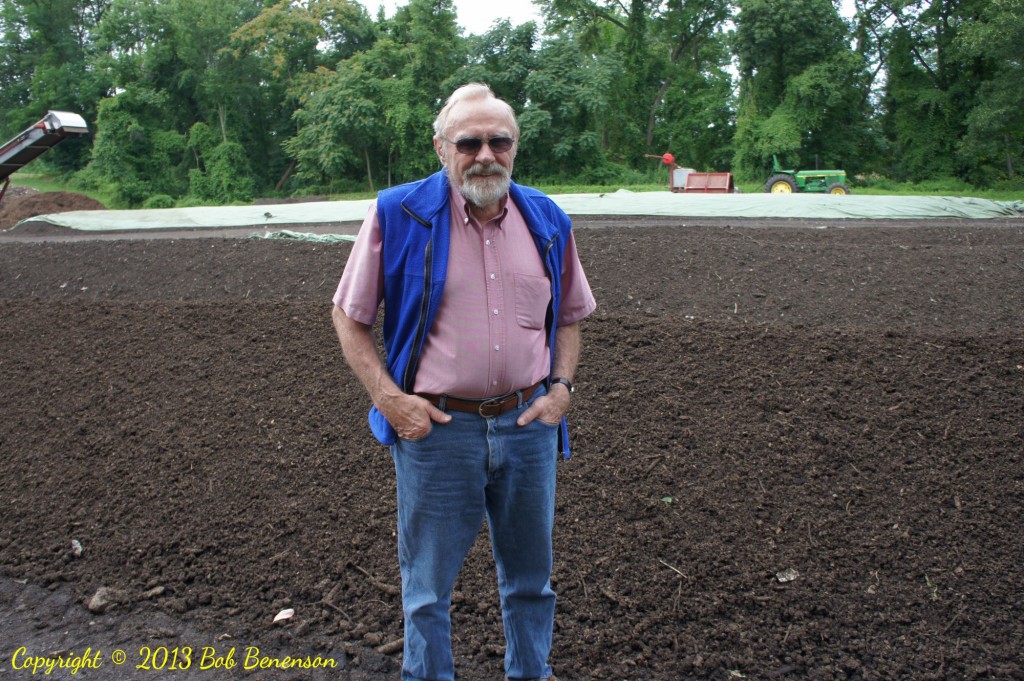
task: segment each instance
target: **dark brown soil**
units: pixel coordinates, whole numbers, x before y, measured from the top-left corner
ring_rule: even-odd
[[[579,249],[601,307],[584,325],[585,344],[572,414],[574,457],[560,469],[555,578],[559,601],[553,665],[563,679],[1024,679],[1024,224],[977,221],[953,227],[903,223],[852,228],[763,227],[759,221],[642,226],[621,217],[578,232]],[[332,655],[347,668],[330,676],[253,674],[246,678],[397,679],[401,655],[373,650],[402,637],[392,467],[366,427],[367,398],[342,361],[329,320],[329,301],[351,246],[251,240],[186,240],[0,244],[0,506],[0,675],[22,644],[37,654],[121,648],[136,656],[142,646],[212,646],[221,651],[255,641],[270,655]],[[454,599],[455,652],[461,680],[500,679],[503,644],[492,560],[483,537],[466,562]],[[228,672],[145,672],[107,664],[75,678],[234,679]],[[103,587],[114,590],[114,606],[91,615],[81,605]],[[284,626],[271,621],[284,607],[296,612]]]
[[[36,216],[83,210],[102,210],[106,208],[102,203],[83,194],[71,192],[44,192],[26,191],[18,187],[11,187],[0,204],[0,230],[10,229],[22,220]]]

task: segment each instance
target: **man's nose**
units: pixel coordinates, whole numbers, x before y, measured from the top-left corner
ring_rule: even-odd
[[[480,149],[477,153],[475,157],[476,162],[485,164],[495,162],[496,156],[491,148],[488,141],[484,141]]]

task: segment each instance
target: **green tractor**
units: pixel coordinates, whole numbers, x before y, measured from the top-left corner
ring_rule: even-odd
[[[841,170],[827,170],[799,171],[782,169],[776,156],[773,155],[773,174],[764,185],[764,192],[771,193],[822,192],[838,195],[850,194],[845,171]]]

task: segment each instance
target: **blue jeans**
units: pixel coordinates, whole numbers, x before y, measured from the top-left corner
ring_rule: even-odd
[[[493,418],[452,411],[449,424],[434,424],[430,433],[419,441],[400,440],[391,447],[397,479],[399,563],[401,569],[405,635],[402,681],[454,681],[449,608],[454,581],[486,515],[497,573],[506,643],[505,670],[509,679],[539,679],[552,675],[548,660],[552,640],[555,594],[550,585],[558,428],[536,420],[522,428],[514,423],[529,403]],[[535,396],[545,394],[542,386]]]

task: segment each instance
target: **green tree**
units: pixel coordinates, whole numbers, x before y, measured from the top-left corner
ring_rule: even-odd
[[[733,169],[742,180],[761,179],[767,174],[773,154],[778,154],[785,164],[800,167],[842,167],[855,174],[870,159],[872,134],[868,91],[868,75],[864,59],[850,50],[848,29],[830,0],[809,0],[803,3],[776,3],[765,0],[740,0],[734,42],[739,65],[740,87]]]
[[[258,14],[260,6],[257,0],[164,0],[156,3],[145,0],[114,0],[100,25],[101,44],[107,55],[103,63],[122,90],[154,93],[154,97],[132,101],[132,112],[141,119],[159,121],[159,127],[183,138],[197,121],[205,123],[219,134],[220,142],[243,144],[244,154],[221,154],[221,165],[228,158],[245,158],[248,162],[234,169],[237,176],[257,181],[256,168],[263,172],[261,184],[268,184],[274,171],[281,172],[285,160],[273,138],[274,128],[267,129],[280,115],[261,84],[264,74],[256,57],[226,49],[235,30]],[[188,164],[174,167],[180,177],[175,187],[187,187]],[[114,182],[132,182],[133,186],[145,185],[148,178],[123,176]],[[135,106],[159,106],[161,110],[141,111]],[[211,170],[202,165],[194,167],[202,174]],[[146,125],[147,131],[156,129],[155,125]],[[102,171],[103,162],[93,167]],[[180,193],[160,192],[180,197]]]
[[[654,31],[664,48],[661,52],[666,56],[660,68],[659,86],[649,107],[645,151],[652,152],[672,151],[680,164],[703,170],[724,170],[729,168],[732,160],[731,143],[734,132],[734,106],[728,44],[722,28],[731,17],[731,7],[720,0],[703,0],[686,2],[670,0]]]
[[[982,12],[980,20],[965,25],[959,37],[962,52],[966,57],[993,63],[991,78],[980,84],[976,105],[967,116],[967,129],[957,151],[961,163],[968,168],[971,179],[984,185],[1001,178],[1013,180],[1019,171],[1024,153],[1024,90],[1020,87],[1024,79],[1024,66],[1020,58],[1021,47],[1024,43],[1024,0],[994,0]]]
[[[235,30],[230,39],[231,52],[237,58],[251,55],[258,58],[264,71],[277,81],[294,88],[296,79],[321,67],[331,67],[339,61],[371,48],[377,37],[377,29],[361,4],[347,0],[312,0],[306,3],[296,3],[289,0],[282,0],[263,8],[258,15]]]
[[[4,139],[19,132],[42,117],[49,110],[66,110],[80,114],[91,124],[95,121],[98,101],[110,88],[104,72],[89,67],[96,54],[95,35],[97,25],[106,11],[108,0],[4,0],[0,10],[0,136]],[[68,171],[80,168],[88,161],[89,139],[67,141],[46,155],[42,161],[53,167]]]
[[[90,176],[114,186],[118,202],[128,207],[139,206],[154,193],[180,197],[187,190],[184,175],[185,136],[172,129],[168,129],[159,114],[167,104],[167,95],[141,86],[132,86],[113,97],[102,100],[99,105],[96,134],[92,152],[92,159],[87,170]]]
[[[377,188],[377,177],[384,176],[386,184],[412,180],[438,168],[431,141],[431,124],[446,95],[445,84],[465,61],[464,39],[460,37],[451,0],[414,0],[398,10],[392,19],[378,22],[379,38],[371,48],[339,62],[335,70],[322,68],[300,81],[299,106],[293,115],[298,129],[285,145],[288,154],[298,162],[298,177],[322,187],[332,187],[346,177],[358,177],[370,187]]]
[[[918,181],[931,178],[957,176],[965,178],[977,173],[984,161],[965,149],[958,155],[957,150],[968,129],[971,112],[981,104],[982,85],[993,79],[999,69],[997,57],[984,50],[972,53],[966,50],[960,36],[973,24],[985,24],[991,0],[917,0],[897,3],[876,2],[868,6],[868,15],[875,26],[887,76],[883,99],[882,124],[891,146],[888,172],[899,179]]]
[[[466,63],[445,86],[446,91],[471,82],[483,82],[488,84],[497,96],[508,102],[518,113],[527,105],[526,82],[531,72],[538,68],[537,37],[537,26],[530,21],[515,27],[508,20],[500,20],[482,35],[468,37]]]
[[[660,85],[658,63],[659,45],[651,39],[650,26],[662,3],[657,0],[553,0],[544,8],[547,30],[573,42],[584,62],[599,60],[603,67],[615,64],[607,73],[614,73],[615,81],[607,84],[616,92],[615,105],[606,111],[603,129],[583,131],[595,135],[600,146],[610,158],[627,163],[637,161],[648,141],[648,114],[654,105]]]
[[[235,142],[225,141],[217,142],[215,137],[209,133],[208,128],[204,131],[205,124],[199,123],[194,127],[189,141],[194,150],[201,146],[207,148],[202,153],[202,170],[198,167],[189,170],[189,196],[205,203],[219,204],[252,202],[255,192],[255,184],[249,172],[249,162],[241,145]]]
[[[709,122],[722,123],[714,131],[715,141],[706,146],[718,148],[731,136],[730,115],[720,115],[729,108],[730,95],[727,70],[729,59],[721,32],[732,13],[727,0],[631,0],[624,2],[609,0],[554,0],[544,9],[548,30],[573,39],[584,61],[598,60],[615,79],[607,84],[617,93],[596,132],[603,148],[610,159],[630,165],[644,164],[644,154],[663,147],[679,137],[690,137],[695,129],[706,130]],[[702,99],[701,111],[697,111],[685,99],[695,97]],[[697,152],[692,144],[686,150],[706,160],[707,154]],[[711,120],[696,121],[704,114]]]
[[[387,117],[381,106],[382,94],[382,81],[372,77],[362,66],[362,59],[357,56],[341,64],[338,71],[331,73],[324,84],[306,97],[303,106],[296,111],[297,133],[285,143],[285,151],[298,161],[299,177],[316,186],[325,186],[332,189],[336,179],[355,174],[362,164],[369,189],[374,192],[374,158],[379,159],[381,150],[387,147]]]
[[[522,144],[517,160],[517,172],[522,176],[538,179],[588,178],[598,181],[607,180],[609,171],[618,173],[620,169],[610,169],[601,134],[615,95],[612,85],[619,75],[617,63],[599,59],[582,59],[576,42],[569,38],[553,39],[543,46],[537,58],[537,68],[526,78],[525,93],[529,103],[519,115]]]

